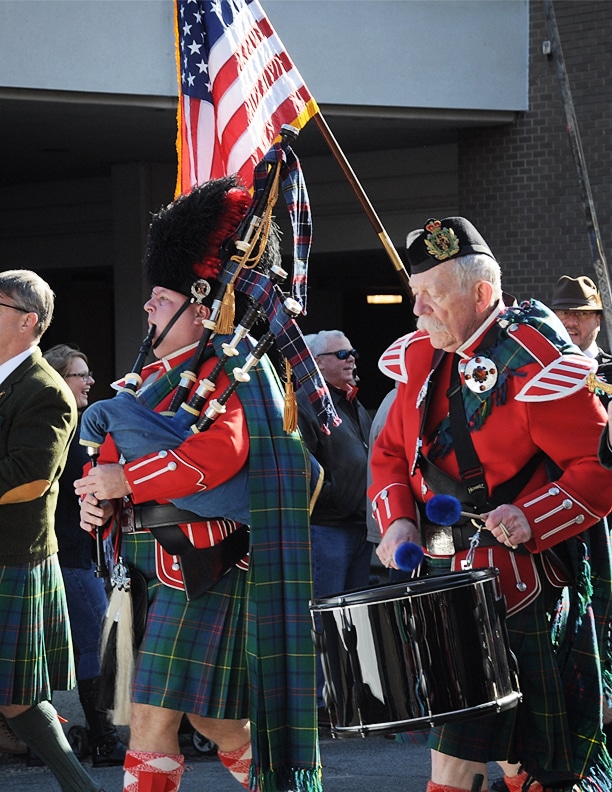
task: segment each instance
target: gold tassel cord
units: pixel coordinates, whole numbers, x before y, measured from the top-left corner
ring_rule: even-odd
[[[234,332],[235,309],[235,301],[234,284],[232,280],[226,287],[221,304],[215,330],[218,335],[229,335]],[[237,271],[239,273],[240,266]]]
[[[272,218],[272,212],[278,196],[278,186],[281,169],[277,168],[265,210],[261,220],[254,232],[250,242],[241,253],[232,256],[231,261],[237,262],[238,265],[230,282],[227,286],[220,307],[215,330],[218,335],[228,335],[234,332],[235,318],[235,281],[242,268],[252,269],[258,265],[262,256],[269,235]],[[257,253],[253,256],[253,251],[257,248]]]
[[[298,426],[298,408],[293,383],[291,366],[287,360],[285,360],[285,394],[284,405],[283,428],[286,433],[291,433],[295,432]]]

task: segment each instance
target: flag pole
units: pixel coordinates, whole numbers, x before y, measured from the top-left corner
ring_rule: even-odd
[[[395,248],[357,177],[324,118],[319,110],[313,118],[332,154],[342,169],[373,228],[380,240],[406,292],[412,299],[412,292],[410,288],[408,273]]]
[[[612,339],[612,289],[595,208],[585,157],[582,145],[558,29],[552,0],[544,0],[547,30],[551,41],[551,51],[556,68],[566,120],[566,126],[574,159],[582,202],[586,217],[587,228],[593,263],[602,302],[604,318],[608,339]]]

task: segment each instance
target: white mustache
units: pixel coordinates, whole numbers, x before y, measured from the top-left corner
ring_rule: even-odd
[[[417,329],[422,329],[428,332],[444,333],[448,332],[446,326],[431,316],[425,315],[417,317]]]

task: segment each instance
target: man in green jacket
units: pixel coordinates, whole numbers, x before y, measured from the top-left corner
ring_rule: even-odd
[[[53,316],[54,296],[48,284],[35,273],[25,269],[0,272],[0,616],[3,626],[0,636],[0,711],[17,736],[50,767],[64,792],[97,792],[101,788],[81,767],[65,737],[56,712],[50,702],[53,690],[69,689],[75,685],[74,663],[64,587],[58,560],[54,520],[59,478],[65,464],[68,445],[76,429],[77,414],[75,401],[66,383],[43,358],[38,345]]]

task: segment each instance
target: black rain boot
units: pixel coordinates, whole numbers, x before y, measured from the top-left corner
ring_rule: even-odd
[[[78,681],[79,698],[86,718],[92,750],[92,763],[94,767],[113,766],[123,766],[127,746],[120,739],[116,729],[109,717],[107,711],[98,707],[99,677]]]

